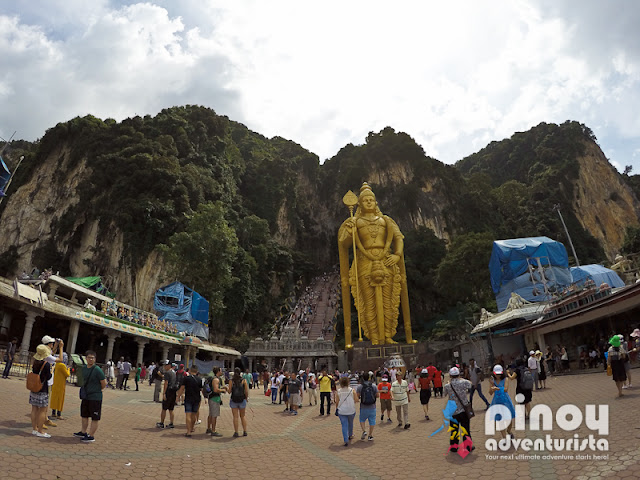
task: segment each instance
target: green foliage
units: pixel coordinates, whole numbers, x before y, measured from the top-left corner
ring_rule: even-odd
[[[640,227],[636,226],[628,226],[625,230],[625,234],[623,244],[621,248],[622,253],[627,254],[640,253]]]

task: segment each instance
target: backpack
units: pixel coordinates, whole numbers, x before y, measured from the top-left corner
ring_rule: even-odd
[[[523,369],[522,376],[521,384],[521,388],[525,390],[532,390],[534,385],[534,381],[533,376],[529,370],[527,369]]]
[[[203,397],[207,399],[210,398],[213,392],[212,384],[213,378],[208,378],[210,379],[205,379],[204,384],[202,389]]]
[[[331,390],[336,390],[336,385],[335,381],[333,377],[330,378],[331,384]]]
[[[366,382],[362,384],[361,397],[361,401],[362,405],[374,405],[376,402],[376,392],[374,387],[370,382]]]
[[[232,381],[231,401],[238,403],[242,403],[245,399],[245,394],[244,385],[242,381],[238,382],[239,381]]]
[[[33,393],[39,393],[43,386],[41,378],[41,374],[46,363],[44,360],[39,372],[38,373],[31,372],[27,374],[26,381],[26,388]]]

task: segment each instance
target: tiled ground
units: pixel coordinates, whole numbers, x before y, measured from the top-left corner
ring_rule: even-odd
[[[627,390],[624,398],[616,399],[614,382],[603,373],[550,378],[547,389],[534,393],[534,403],[544,403],[555,409],[564,404],[609,404],[610,427],[608,459],[598,460],[540,460],[515,459],[522,451],[512,452],[514,459],[489,459],[485,446],[484,411],[479,411],[471,426],[477,449],[464,460],[456,454],[446,454],[448,440],[444,432],[428,437],[442,421],[443,399],[431,400],[431,421],[425,421],[416,395],[410,405],[411,428],[407,431],[396,428],[396,421],[376,426],[374,442],[361,442],[359,426],[354,429],[355,438],[350,447],[343,447],[338,419],[334,415],[319,417],[317,407],[305,406],[296,418],[286,415],[259,391],[252,390],[248,411],[249,437],[234,439],[230,411],[224,406],[218,429],[225,436],[216,439],[204,435],[205,425],[200,425],[192,438],[184,438],[184,412],[177,406],[175,430],[159,430],[154,427],[160,412],[160,406],[152,402],[152,388],[146,385],[139,392],[106,390],[101,424],[94,444],[83,444],[70,435],[80,427],[78,389],[68,385],[64,415],[68,418],[49,430],[54,438],[42,439],[30,435],[28,395],[22,379],[0,380],[0,469],[6,479],[131,479],[154,478],[160,480],[195,478],[233,479],[291,477],[297,480],[317,478],[376,478],[405,480],[414,478],[543,479],[637,478],[640,465],[640,388]],[[517,433],[518,438],[539,438],[540,432]],[[571,438],[573,434],[561,433],[556,427],[552,434],[558,438]],[[590,433],[584,425],[575,432],[583,437]],[[531,452],[542,456],[550,452]]]

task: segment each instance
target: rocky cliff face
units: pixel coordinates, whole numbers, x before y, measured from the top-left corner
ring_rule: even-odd
[[[585,155],[579,158],[580,170],[575,185],[573,203],[573,208],[576,216],[584,228],[600,241],[609,260],[613,260],[624,240],[625,228],[629,226],[637,226],[640,215],[640,203],[631,190],[622,180],[620,175],[608,161],[599,147],[594,143],[587,143]]]

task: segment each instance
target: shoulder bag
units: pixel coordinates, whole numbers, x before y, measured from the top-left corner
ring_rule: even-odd
[[[335,416],[339,416],[339,408],[340,406],[343,402],[343,400],[341,399],[338,404],[335,411]],[[351,388],[349,388],[348,394],[345,398],[349,397],[348,396],[353,394],[353,389]],[[340,397],[339,395],[338,393],[338,397]]]
[[[470,404],[465,404],[454,388],[453,384],[450,384],[452,390],[462,405],[464,409],[464,410],[470,420],[472,418],[476,415],[472,408]]]
[[[83,386],[80,387],[79,394],[79,398],[84,401],[87,397],[87,392],[85,387],[88,383],[89,379],[91,376],[93,372],[93,367],[90,372],[87,378],[85,380],[84,378]]]
[[[31,372],[27,374],[26,381],[26,388],[34,393],[38,393],[42,389],[43,385],[41,378],[41,374],[46,363],[43,359],[43,363],[40,369],[39,373]]]

